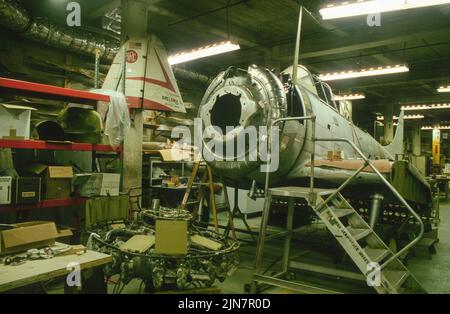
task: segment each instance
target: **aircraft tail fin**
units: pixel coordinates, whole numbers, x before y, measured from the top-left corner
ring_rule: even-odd
[[[159,111],[186,112],[180,92],[171,67],[168,61],[167,54],[164,45],[156,36],[152,35],[145,38],[132,38],[126,42],[117,54],[110,68],[102,88],[121,92],[123,84],[123,47],[125,47],[126,55],[125,94],[129,108],[139,108]]]
[[[397,154],[398,155],[403,155],[404,153],[404,111],[402,110],[399,117],[398,122],[398,124],[396,132],[392,142],[384,147],[387,152],[391,155],[394,160]]]

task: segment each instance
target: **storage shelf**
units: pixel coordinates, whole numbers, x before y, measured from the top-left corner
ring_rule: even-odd
[[[58,199],[44,200],[36,204],[12,205],[0,205],[0,213],[10,212],[15,211],[21,211],[37,209],[50,208],[58,207],[71,206],[81,205],[85,203],[88,198],[78,197],[72,197],[74,198],[62,199]]]
[[[0,90],[7,93],[19,94],[38,98],[62,100],[63,101],[87,104],[94,104],[98,101],[110,102],[110,96],[91,92],[43,84],[24,81],[11,79],[0,77]]]
[[[100,144],[79,143],[67,142],[49,142],[38,140],[8,140],[0,139],[0,148],[32,149],[43,150],[54,150],[77,151],[88,151],[111,152],[117,152],[117,153],[121,151],[121,147],[117,149],[112,148],[110,145]]]

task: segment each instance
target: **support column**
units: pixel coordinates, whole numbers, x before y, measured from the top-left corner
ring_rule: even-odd
[[[384,114],[384,141],[385,145],[390,144],[393,140],[394,133],[393,118],[393,109],[392,105],[388,105],[385,107]]]
[[[421,128],[420,123],[416,122],[415,122],[412,127],[412,133],[411,131],[412,139],[412,155],[415,156],[420,156],[421,154]]]
[[[124,192],[128,192],[131,187],[142,187],[142,154],[143,132],[143,114],[142,109],[135,109],[129,114],[132,120],[131,127],[128,133],[125,137],[124,144],[124,176],[123,178]],[[122,12],[122,43],[126,42],[128,38],[135,37],[145,37],[148,31],[147,8],[148,4],[137,0],[122,0],[121,4]]]

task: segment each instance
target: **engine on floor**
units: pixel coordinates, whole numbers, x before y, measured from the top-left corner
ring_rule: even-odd
[[[114,256],[113,262],[105,267],[105,275],[109,278],[114,275],[119,275],[120,282],[125,285],[135,278],[140,279],[155,290],[176,286],[179,290],[194,287],[211,287],[216,280],[222,282],[234,270],[237,265],[236,253],[239,248],[238,242],[212,231],[196,226],[189,212],[175,209],[161,207],[156,210],[144,210],[139,212],[135,221],[123,224],[118,229],[116,224],[96,225],[91,231],[88,243],[88,248]],[[125,244],[134,237],[138,236],[156,239],[156,223],[161,220],[168,221],[187,221],[187,254],[177,255],[162,254],[157,252],[155,245],[149,243],[148,248],[144,246],[143,251],[131,250]]]

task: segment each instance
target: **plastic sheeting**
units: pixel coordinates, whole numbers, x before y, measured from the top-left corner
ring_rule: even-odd
[[[131,125],[128,106],[127,105],[126,99],[123,93],[115,91],[99,89],[100,90],[93,90],[93,92],[110,96],[110,103],[104,102],[99,102],[97,106],[97,110],[101,117],[104,124],[104,134],[108,137],[109,143],[112,147],[117,147],[121,145]]]

